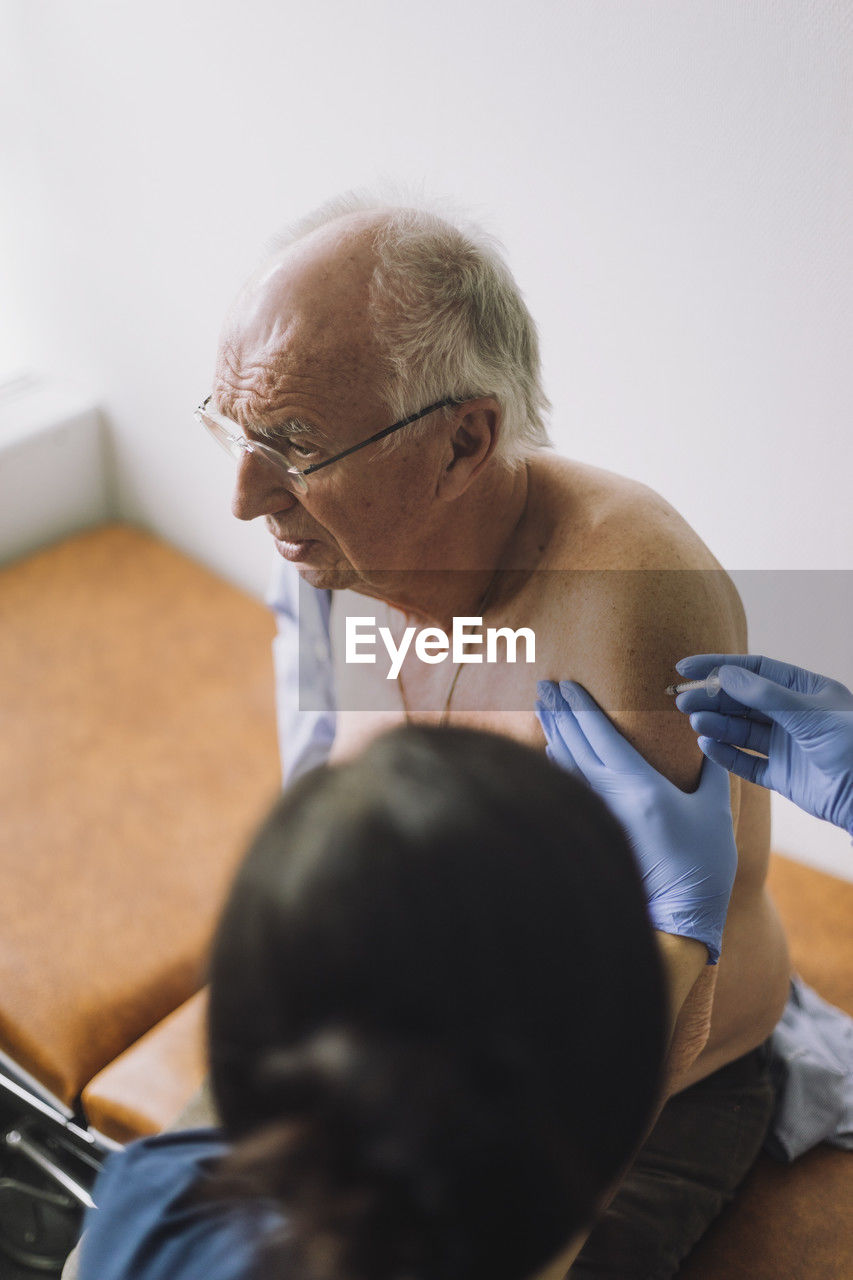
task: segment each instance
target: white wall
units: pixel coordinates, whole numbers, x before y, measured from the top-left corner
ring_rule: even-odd
[[[853,28],[848,0],[541,0],[512,4],[483,0],[241,0],[150,0],[144,5],[103,0],[5,0],[0,66],[0,105],[4,120],[0,204],[0,366],[30,366],[77,378],[100,394],[114,437],[117,508],[258,593],[270,563],[264,531],[229,519],[227,468],[199,433],[190,412],[208,386],[218,325],[227,302],[276,227],[338,190],[387,175],[458,200],[500,235],[540,326],[559,449],[649,482],[677,505],[729,569],[850,569],[853,352]],[[752,641],[805,662],[810,644],[788,654],[779,618]],[[835,673],[853,683],[850,645]]]

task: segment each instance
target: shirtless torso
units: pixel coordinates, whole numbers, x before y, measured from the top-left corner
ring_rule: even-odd
[[[575,679],[585,686],[635,747],[674,782],[688,790],[696,785],[703,760],[689,724],[664,693],[678,658],[692,652],[746,652],[746,621],[734,586],[695,533],[662,498],[638,483],[543,452],[530,462],[527,505],[485,606],[484,626],[532,627],[536,636],[536,665],[467,665],[461,668],[447,716],[447,721],[505,733],[544,750],[544,737],[533,712],[537,679]],[[757,1046],[770,1034],[784,1007],[788,987],[789,961],[784,935],[765,886],[769,852],[769,796],[764,790],[733,778],[731,798],[740,860],[719,967],[705,969],[683,1009],[673,1042],[672,1082],[682,1088]],[[399,687],[385,679],[386,665],[343,667],[339,644],[335,646],[341,706],[347,707],[347,682],[357,681],[360,704],[384,710],[342,710],[332,758],[350,755],[372,736],[405,718]],[[414,721],[438,721],[454,674],[450,661],[427,667],[411,654],[402,665],[401,680]],[[342,592],[335,611],[379,615],[378,622],[398,628],[427,623]]]

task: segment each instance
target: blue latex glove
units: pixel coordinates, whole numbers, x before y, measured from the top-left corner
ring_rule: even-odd
[[[708,948],[709,964],[717,964],[729,900],[737,867],[737,851],[734,838],[728,775],[711,761],[704,764],[699,787],[694,793],[685,793],[655,770],[621,735],[585,689],[574,682],[539,682],[536,711],[548,743],[548,754],[555,763],[581,775],[608,804],[629,834],[646,890],[651,921],[656,930],[699,940]]]
[[[695,655],[678,662],[677,669],[688,679],[701,679],[714,667],[719,667],[720,694],[711,700],[701,689],[680,694],[675,702],[679,709],[690,714],[691,724],[700,735],[699,744],[705,755],[741,777],[779,792],[809,813],[838,825],[853,835],[853,694],[843,684],[812,672],[758,655]],[[738,747],[761,752],[761,756],[750,756]]]

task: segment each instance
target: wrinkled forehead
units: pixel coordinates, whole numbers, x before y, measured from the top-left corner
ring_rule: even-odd
[[[360,392],[379,377],[379,358],[369,317],[369,273],[361,260],[338,253],[323,252],[311,245],[294,247],[267,264],[246,285],[227,315],[217,354],[214,393],[219,409],[230,416],[259,422],[281,410],[282,399],[305,392],[323,401]]]
[[[289,325],[282,334],[274,333],[264,340],[250,339],[238,331],[223,335],[217,357],[213,393],[218,410],[235,420],[263,424],[281,414],[287,406],[305,401],[321,410],[334,410],[339,400],[365,396],[380,387],[380,372],[371,345],[354,340],[333,340],[329,332]]]

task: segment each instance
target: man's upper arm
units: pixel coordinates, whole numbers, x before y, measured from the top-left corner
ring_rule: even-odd
[[[657,769],[685,791],[697,786],[703,759],[687,717],[678,712],[664,688],[675,680],[674,662],[691,652],[730,652],[737,637],[737,599],[726,598],[732,589],[716,572],[653,570],[614,571],[592,574],[572,653],[566,656],[580,680],[627,739]],[[667,1095],[680,1088],[708,1039],[716,970],[705,970],[684,1002],[671,1043],[667,1067]],[[741,780],[732,779],[732,812],[737,832]]]
[[[676,679],[675,662],[691,652],[730,652],[738,629],[731,585],[721,571],[640,569],[634,570],[606,570],[589,575],[579,631],[566,658],[583,673],[577,677],[634,747],[659,771],[686,791],[697,786],[703,758],[688,718],[680,713],[664,689]]]

